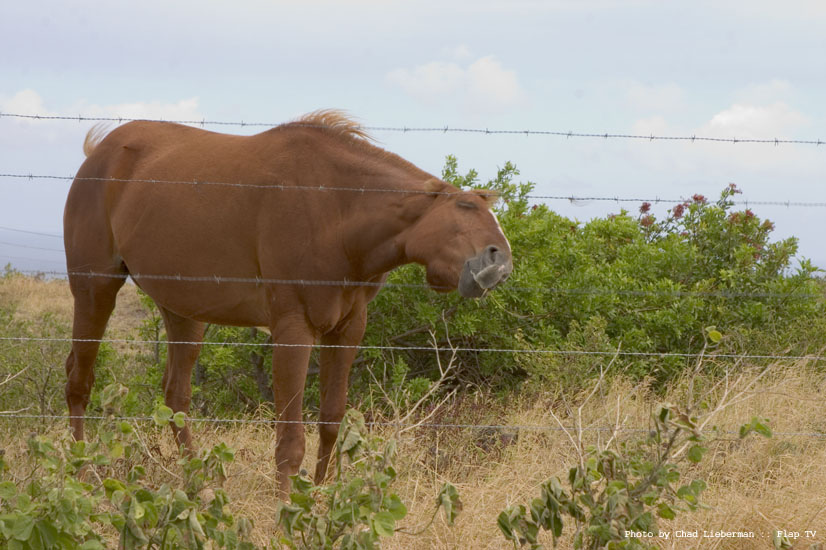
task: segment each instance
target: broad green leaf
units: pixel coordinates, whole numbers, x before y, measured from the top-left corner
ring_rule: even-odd
[[[193,532],[197,534],[202,537],[206,536],[204,532],[200,522],[197,513],[193,512],[189,516],[188,521],[189,519],[189,525]]]
[[[25,515],[19,514],[13,525],[11,532],[13,538],[22,542],[28,541],[31,536],[34,525],[34,519]]]
[[[672,508],[665,502],[661,502],[658,506],[657,512],[659,516],[665,519],[674,519],[676,516],[676,514]]]
[[[515,540],[513,532],[513,527],[511,519],[509,512],[510,508],[500,513],[497,518],[497,524],[503,534],[507,540]]]
[[[392,494],[384,499],[384,506],[391,514],[395,520],[401,520],[407,515],[407,508],[401,500],[396,494]]]
[[[123,445],[119,442],[115,442],[110,445],[110,457],[113,459],[118,459],[124,456],[124,449]]]
[[[753,431],[765,437],[772,437],[772,432],[766,420],[754,416],[748,424],[742,425],[739,430],[739,434],[740,438],[743,438]]]
[[[173,415],[172,409],[167,406],[163,405],[159,405],[155,410],[153,414],[153,420],[157,426],[162,426],[168,423],[171,419]]]
[[[395,518],[389,511],[379,511],[374,517],[372,522],[374,530],[379,536],[388,537],[392,536],[395,532]]]
[[[688,460],[694,463],[698,463],[702,460],[703,456],[707,451],[707,448],[699,445],[694,445],[689,448],[687,455]]]
[[[181,428],[185,427],[186,421],[186,414],[181,411],[173,413],[172,420],[176,427]]]
[[[0,484],[0,499],[9,500],[15,497],[17,493],[16,487],[14,483],[10,481],[6,481],[1,483]]]
[[[47,548],[52,548],[57,544],[58,536],[58,531],[52,522],[42,519],[36,522],[36,527],[39,533],[44,546]]]
[[[140,520],[145,515],[145,510],[143,506],[137,499],[133,499],[131,503],[130,515],[134,520]]]

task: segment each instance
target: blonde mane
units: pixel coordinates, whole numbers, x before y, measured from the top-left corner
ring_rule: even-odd
[[[360,123],[353,119],[344,111],[333,109],[320,109],[307,114],[287,125],[317,127],[342,135],[372,141],[373,139],[366,130],[361,127]]]

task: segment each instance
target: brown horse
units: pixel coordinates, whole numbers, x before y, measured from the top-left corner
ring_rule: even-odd
[[[367,307],[392,269],[412,261],[426,266],[428,285],[437,290],[457,289],[464,297],[477,297],[506,279],[512,270],[511,248],[490,208],[491,196],[458,190],[399,157],[373,146],[356,124],[337,111],[320,111],[253,136],[226,135],[169,123],[138,121],[120,126],[103,138],[91,130],[83,147],[87,157],[71,186],[64,213],[65,250],[74,305],[73,346],[66,362],[66,397],[75,438],[83,438],[83,418],[94,379],[93,364],[118,292],[128,274],[159,305],[169,338],[170,344],[163,384],[166,404],[175,411],[188,411],[191,393],[190,378],[207,323],[269,327],[273,341],[273,385],[276,409],[284,423],[278,423],[276,457],[282,497],[289,488],[288,476],[298,472],[305,450],[301,405],[311,347],[320,339],[321,422],[315,481],[322,482],[345,408],[348,373],[365,329]],[[191,449],[190,429],[173,427],[178,443]]]

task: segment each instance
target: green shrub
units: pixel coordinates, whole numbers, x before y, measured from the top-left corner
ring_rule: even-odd
[[[468,382],[507,386],[527,380],[535,384],[581,381],[605,362],[605,357],[575,355],[579,352],[639,352],[654,356],[620,356],[625,372],[664,383],[680,373],[692,362],[689,358],[656,356],[661,353],[698,353],[703,347],[702,330],[709,325],[719,326],[728,335],[714,350],[719,353],[776,353],[779,348],[790,354],[816,353],[823,345],[826,326],[822,282],[813,276],[818,270],[805,258],[791,269],[798,242],[793,238],[772,242],[773,223],[758,218],[751,210],[737,210],[732,199],[740,190],[730,184],[714,203],[699,195],[672,207],[661,220],[654,217],[645,203],[637,216],[624,212],[584,223],[558,215],[543,204],[532,204],[527,197],[535,186],[514,181],[519,171],[508,162],[491,181],[481,183],[473,170],[461,176],[455,159],[449,156],[442,177],[455,185],[494,189],[502,195],[496,212],[513,249],[514,271],[508,282],[482,300],[464,300],[454,294],[438,295],[427,289],[387,287],[372,304],[365,344],[428,346],[429,331],[434,331],[443,347],[449,337],[458,347],[567,350],[574,354],[516,354],[489,352],[460,352],[460,377]],[[392,364],[402,357],[412,376],[436,376],[433,353],[365,350],[362,355],[369,362]],[[390,274],[389,283],[423,284],[424,278],[421,266],[404,266]],[[363,374],[354,384],[363,388],[369,380]]]
[[[324,550],[333,548],[367,550],[378,548],[382,537],[390,537],[401,530],[396,524],[408,514],[406,506],[391,488],[397,474],[394,467],[395,443],[368,435],[363,416],[355,410],[349,410],[342,421],[334,452],[335,470],[329,485],[316,486],[303,475],[292,476],[292,492],[288,503],[278,503],[278,522],[283,534],[280,543],[292,549]],[[447,482],[438,494],[431,524],[439,509],[443,510],[448,524],[452,524],[461,507],[457,490]]]
[[[68,433],[56,440],[38,436],[31,437],[28,442],[29,473],[21,479],[12,479],[8,466],[0,455],[0,539],[9,550],[63,549],[68,550],[104,550],[114,538],[119,548],[172,550],[218,548],[245,550],[254,548],[245,540],[253,526],[246,518],[235,519],[228,511],[229,498],[219,486],[225,477],[225,465],[233,460],[233,451],[223,444],[201,451],[197,456],[181,458],[178,463],[184,473],[181,487],[165,483],[157,484],[147,477],[142,461],[144,454],[142,438],[131,423],[111,419],[97,431],[92,442],[74,441]],[[129,390],[113,383],[101,392],[102,407],[111,415],[121,412],[120,405]],[[154,415],[156,425],[165,428],[171,420],[182,427],[184,415],[159,406]]]
[[[533,499],[528,507],[522,504],[510,506],[499,514],[497,523],[505,539],[512,542],[515,549],[527,544],[533,550],[544,547],[537,541],[541,530],[550,531],[555,545],[567,522],[574,523],[573,548],[578,549],[652,549],[657,547],[648,541],[658,536],[657,518],[672,520],[681,512],[692,511],[703,506],[699,498],[707,486],[704,480],[681,481],[687,465],[701,462],[707,450],[705,436],[698,418],[674,405],[664,404],[652,418],[652,428],[646,438],[628,440],[612,448],[589,446],[579,450],[580,462],[569,470],[566,489],[560,479],[553,477],[541,485],[539,497]],[[740,429],[741,439],[753,431],[770,438],[771,431],[763,419],[754,418]]]

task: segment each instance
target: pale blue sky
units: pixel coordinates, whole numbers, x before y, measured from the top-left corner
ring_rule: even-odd
[[[5,2],[0,8],[0,112],[9,113],[173,118],[281,122],[321,107],[344,108],[370,126],[438,126],[781,139],[826,140],[826,2],[706,1],[693,2],[596,0],[395,2],[366,0],[349,2],[98,2]],[[576,138],[375,132],[381,145],[438,174],[447,153],[458,156],[461,169],[474,168],[488,178],[507,160],[515,162],[525,178],[537,183],[537,194],[684,197],[699,193],[714,197],[730,182],[736,182],[750,200],[826,201],[826,146],[649,142]],[[30,121],[0,117],[0,173],[72,175],[82,161],[81,142],[91,123]],[[0,179],[0,226],[59,233],[68,182]],[[755,212],[776,222],[777,236],[798,235],[802,254],[826,268],[826,249],[821,245],[826,209],[759,206]],[[59,239],[0,230],[0,265],[9,261],[24,269],[61,269],[61,252],[11,246],[5,242],[60,249]],[[551,202],[553,209],[582,221],[620,210],[617,204]],[[223,128],[234,133],[253,129]]]

